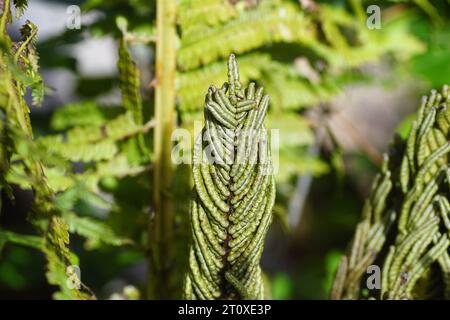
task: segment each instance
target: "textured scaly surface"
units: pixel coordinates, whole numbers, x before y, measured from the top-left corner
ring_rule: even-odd
[[[210,86],[205,101],[205,125],[200,136],[195,141],[193,161],[194,194],[191,204],[191,222],[193,241],[189,255],[189,269],[186,276],[184,293],[185,299],[264,299],[264,290],[261,269],[259,263],[267,231],[272,220],[272,209],[275,198],[275,185],[272,173],[271,155],[266,130],[263,123],[269,104],[269,96],[263,94],[263,87],[256,88],[254,82],[242,91],[235,56],[231,55],[228,62],[228,81],[220,89]]]
[[[376,177],[372,187],[372,191],[364,206],[362,222],[358,224],[349,254],[343,257],[337,272],[331,295],[332,299],[356,299],[364,297],[362,293],[366,285],[365,276],[367,268],[374,263],[381,267],[381,289],[369,293],[369,297],[388,299],[450,299],[450,259],[449,255],[450,219],[450,170],[449,163],[450,141],[450,90],[446,85],[441,92],[433,90],[429,97],[424,97],[416,119],[406,140],[396,139],[384,161],[381,171]]]

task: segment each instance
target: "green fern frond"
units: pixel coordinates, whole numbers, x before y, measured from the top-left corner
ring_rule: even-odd
[[[46,275],[49,283],[57,286],[61,289],[53,295],[55,299],[74,300],[86,300],[95,298],[87,287],[86,288],[77,275],[70,272],[71,268],[74,266],[78,266],[78,262],[76,256],[70,252],[67,246],[69,243],[69,239],[68,226],[58,217],[54,216],[50,221],[46,235],[44,253],[46,254],[47,262],[47,271]]]
[[[269,95],[263,95],[263,88],[251,83],[244,91],[241,86],[235,56],[231,55],[228,62],[228,81],[219,89],[211,85],[205,100],[205,126],[195,143],[193,161],[194,194],[191,204],[191,223],[193,239],[189,257],[189,270],[186,276],[184,294],[187,299],[264,299],[263,279],[259,262],[262,253],[265,236],[272,220],[272,209],[275,198],[275,183],[272,173],[271,154],[266,130],[263,123],[269,105]]]
[[[28,0],[14,0],[15,12],[16,18],[19,19],[23,15],[26,10],[28,6]]]
[[[303,72],[296,69],[295,65],[279,62],[274,60],[262,67],[262,76],[261,81],[267,84],[267,90],[270,95],[272,100],[278,107],[272,111],[279,112],[294,111],[304,107],[310,107],[329,100],[341,91],[337,84],[339,80],[328,75],[317,75],[317,81],[312,81],[304,76]]]
[[[61,139],[51,139],[47,136],[45,139],[49,151],[62,157],[68,160],[75,161],[80,161],[84,162],[105,160],[111,158],[118,152],[118,148],[115,142],[111,140],[104,140],[94,143],[86,143],[82,142],[78,143],[65,143],[62,141],[62,137],[55,137]]]
[[[63,221],[67,224],[70,232],[75,233],[82,236],[87,239],[86,247],[90,249],[94,249],[98,247],[103,243],[108,245],[117,246],[129,245],[133,243],[131,240],[119,236],[104,222],[87,217],[80,217],[73,213],[69,212],[65,212],[62,216]]]
[[[204,65],[228,56],[229,52],[243,53],[263,46],[269,44],[278,42],[297,43],[307,43],[314,40],[315,36],[315,27],[310,18],[305,15],[297,6],[288,2],[280,2],[276,1],[275,4],[271,2],[266,5],[262,3],[257,10],[250,10],[242,12],[237,19],[231,20],[227,23],[219,26],[197,30],[196,33],[189,37],[182,37],[181,42],[181,46],[178,53],[178,65],[183,70],[190,70],[199,66]]]
[[[438,23],[442,23],[443,19],[440,14],[437,7],[436,7],[428,0],[390,0],[391,2],[404,3],[413,3],[415,4],[425,12],[428,14],[431,19]]]
[[[37,35],[37,26],[30,21],[28,19],[25,24],[20,28],[20,33],[22,37],[23,41],[34,44],[37,42],[36,33]]]
[[[105,161],[100,161],[96,163],[95,167],[75,176],[76,180],[74,181],[83,181],[88,189],[97,193],[100,191],[99,184],[103,178],[109,178],[113,177],[116,179],[120,179],[126,177],[131,177],[136,176],[151,169],[151,165],[136,165],[135,163],[131,163],[129,159],[126,151],[122,151],[114,157]],[[64,179],[61,175],[57,177]],[[61,180],[62,183],[64,180]]]
[[[121,151],[112,158],[109,158],[103,161],[97,161],[94,165],[79,173],[72,173],[71,170],[58,166],[43,166],[43,171],[49,188],[55,192],[61,192],[73,188],[75,184],[82,182],[86,187],[86,192],[100,193],[99,183],[104,178],[109,178],[113,177],[118,179],[122,178],[135,176],[150,170],[152,166],[146,165],[136,165],[132,163],[127,159],[127,155],[125,151]],[[26,174],[24,166],[19,162],[12,165],[5,177],[7,185],[15,184],[26,190],[32,189],[34,179]],[[74,154],[73,158],[77,157]]]
[[[326,173],[329,169],[326,163],[320,159],[311,155],[308,155],[308,151],[311,146],[316,143],[314,131],[310,127],[310,123],[303,117],[293,112],[276,112],[268,115],[266,121],[268,127],[273,128],[283,128],[276,132],[277,142],[278,147],[277,152],[277,157],[273,157],[273,166],[279,170],[276,173],[277,183],[285,183],[289,186],[289,180],[294,176],[309,174],[318,175]]]
[[[103,107],[99,106],[93,101],[85,101],[77,103],[71,103],[57,109],[52,115],[50,125],[52,129],[58,131],[68,129],[74,127],[100,126],[105,124],[107,121],[112,119],[120,113],[119,108]]]
[[[132,113],[137,124],[142,124],[142,103],[140,93],[140,79],[139,70],[136,65],[136,64],[131,55],[124,39],[122,38],[119,44],[119,59],[117,63],[119,71],[119,83],[122,96],[122,101],[124,108]]]
[[[133,116],[129,111],[99,127],[98,126],[76,127],[67,131],[65,135],[60,134],[56,135],[51,135],[40,137],[37,141],[46,147],[48,151],[60,155],[69,160],[86,162],[110,159],[118,152],[117,142],[136,136],[146,130],[146,126],[138,125],[134,121]]]
[[[298,44],[310,50],[330,64],[333,69],[340,70],[359,66],[365,63],[378,60],[383,54],[392,53],[396,56],[403,59],[415,54],[422,52],[425,48],[419,41],[407,33],[402,24],[387,22],[384,29],[374,33],[366,27],[365,21],[353,19],[351,14],[344,10],[324,4],[319,5],[314,14],[304,13],[299,6],[287,1],[272,0],[263,2],[255,9],[244,10],[238,11],[238,16],[229,20],[225,23],[209,26],[200,23],[190,28],[195,31],[187,35],[182,34],[181,47],[179,51],[178,64],[181,70],[190,70],[208,64],[226,57],[230,52],[243,53],[279,42]],[[358,8],[362,8],[362,4],[355,4]],[[320,38],[320,32],[324,35],[325,39]],[[355,36],[348,37],[349,32]]]
[[[399,60],[406,59],[425,50],[424,45],[417,39],[408,33],[404,23],[397,23],[394,16],[393,21],[386,22],[383,28],[375,32],[367,28],[365,20],[361,21],[353,18],[351,14],[343,9],[338,8],[327,5],[321,5],[318,16],[319,21],[324,22],[321,29],[325,36],[326,41],[312,41],[308,43],[308,47],[312,49],[316,54],[326,60],[332,70],[343,70],[360,66],[369,62],[377,62],[385,54],[391,53]],[[342,29],[351,30],[354,36],[348,39],[342,31]],[[362,4],[356,7],[362,9]]]
[[[339,90],[335,82],[325,76],[318,76],[318,82],[313,82],[308,79],[291,64],[276,61],[268,54],[254,53],[241,56],[242,66],[240,71],[242,83],[248,83],[249,80],[254,80],[266,84],[268,92],[277,106],[276,111],[294,110],[300,107],[311,106],[321,101],[325,101],[337,94]],[[219,61],[191,71],[180,73],[177,80],[179,87],[178,95],[179,97],[179,108],[182,114],[189,112],[201,110],[201,106],[198,102],[201,98],[201,88],[207,86],[211,83],[216,83],[220,82],[221,76],[225,70],[224,61]]]
[[[99,185],[102,178],[109,178],[113,177],[118,179],[122,178],[135,176],[150,170],[151,166],[137,165],[132,164],[127,158],[127,153],[122,151],[112,158],[102,161],[98,161],[93,168],[90,168],[81,173],[73,175],[67,174],[67,172],[59,170],[59,168],[45,168],[45,172],[50,186],[56,191],[63,191],[80,181],[84,183],[89,191],[97,193],[100,192]]]
[[[128,22],[125,18],[119,17],[116,21],[119,28],[122,32],[123,36],[120,40],[119,47],[119,59],[117,63],[119,71],[119,81],[122,98],[122,102],[125,109],[132,113],[135,123],[139,125],[143,125],[143,118],[142,101],[140,93],[140,72],[129,50],[126,38],[128,34],[127,28]],[[146,146],[143,134],[142,133],[130,139],[127,143],[130,149],[130,157],[135,159],[131,162],[140,163],[148,160],[149,151]]]
[[[399,299],[411,299],[450,298],[450,260],[449,256],[450,218],[450,169],[449,162],[450,142],[450,90],[446,85],[441,92],[433,91],[429,97],[424,97],[416,119],[406,140],[397,139],[383,162],[382,169],[373,182],[371,194],[366,201],[363,211],[363,220],[358,224],[349,255],[343,257],[331,295],[335,299],[353,299],[361,297],[361,291],[364,287],[364,277],[367,267],[373,263],[380,264],[382,273],[381,292],[372,293],[376,298]],[[433,288],[436,279],[443,279],[442,285]]]
[[[190,37],[196,30],[207,27],[212,27],[222,23],[224,23],[238,16],[238,9],[227,0],[217,0],[203,1],[183,0],[179,1],[178,16],[180,26],[184,37]]]
[[[42,104],[45,92],[45,88],[43,79],[38,71],[39,67],[38,63],[39,57],[36,47],[37,37],[37,27],[32,22],[27,20],[25,24],[21,27],[20,32],[23,40],[14,44],[15,51],[14,56],[20,67],[29,78],[30,83],[24,84],[31,87],[33,105],[38,106]]]
[[[12,243],[36,249],[42,251],[44,247],[44,240],[42,237],[29,235],[18,234],[13,232],[0,229],[0,241],[4,246],[7,242]],[[0,251],[1,253],[1,248]]]
[[[38,58],[34,45],[38,28],[28,21],[21,30],[23,38],[21,42],[13,43],[4,29],[9,21],[7,12],[3,12],[0,28],[0,40],[4,45],[0,46],[1,53],[0,58],[0,107],[2,118],[1,149],[8,150],[7,158],[1,160],[8,164],[15,160],[22,171],[29,186],[33,191],[33,209],[29,217],[30,222],[46,237],[44,241],[34,238],[14,235],[10,233],[3,233],[2,246],[8,241],[34,246],[44,252],[47,260],[47,270],[46,275],[50,284],[59,286],[61,292],[54,297],[87,299],[92,298],[93,294],[85,294],[89,290],[79,281],[81,288],[68,286],[67,282],[68,278],[67,267],[77,264],[76,257],[68,250],[69,236],[66,226],[58,215],[59,213],[53,202],[55,194],[48,184],[43,169],[44,165],[41,157],[42,151],[33,138],[28,106],[24,98],[24,94],[28,88],[34,90],[41,85],[42,81],[38,71]],[[8,181],[8,176],[17,166],[2,167],[2,172]],[[19,9],[26,7],[27,1],[14,1]],[[40,99],[40,94],[35,92],[34,97]]]
[[[198,102],[203,100],[203,88],[207,87],[212,83],[220,83],[223,78],[223,74],[226,73],[226,61],[222,60],[217,62],[212,63],[204,67],[193,70],[187,72],[179,73],[177,79],[177,84],[179,88],[177,93],[179,97],[179,107],[182,115],[187,112],[197,111],[202,110],[202,105]],[[267,65],[270,61],[270,56],[268,55],[256,53],[257,54],[250,54],[240,57],[241,64],[240,71],[241,79],[242,83],[247,83],[252,79],[260,79],[262,76],[261,66]]]

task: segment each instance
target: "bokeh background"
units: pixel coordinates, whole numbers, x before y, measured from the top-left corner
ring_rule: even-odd
[[[280,171],[277,180],[276,218],[267,238],[262,263],[273,299],[326,299],[338,261],[352,235],[372,179],[394,133],[404,135],[423,95],[450,82],[450,1],[375,1],[251,0],[197,1],[179,0],[178,5],[177,125],[190,129],[193,121],[201,119],[202,96],[210,83],[220,84],[224,80],[225,60],[230,51],[236,53],[244,81],[253,80],[264,84],[271,95],[271,107],[267,126],[281,129]],[[32,0],[25,14],[8,29],[13,38],[18,38],[20,25],[29,19],[39,27],[37,47],[40,55],[40,69],[47,88],[43,106],[30,108],[35,137],[45,137],[71,128],[65,108],[91,111],[99,106],[107,119],[118,113],[122,103],[118,77],[118,41],[123,36],[116,25],[116,18],[120,16],[128,20],[130,50],[139,68],[145,120],[151,119],[153,110],[155,1],[88,0],[84,1]],[[117,235],[133,239],[136,245],[113,245],[99,238],[82,236],[73,231],[70,248],[79,257],[82,280],[101,298],[122,298],[123,288],[132,285],[144,296],[147,273],[145,247],[146,220],[150,214],[151,181],[144,169],[140,174],[104,175],[98,178],[96,189],[78,189],[70,210],[78,216],[96,219],[111,227]],[[48,285],[45,276],[45,257],[41,252],[9,242],[0,249],[0,299],[50,299],[56,287]],[[18,183],[14,186],[15,204],[4,197],[0,217],[0,228],[26,234],[34,233],[26,218],[32,204],[32,194]],[[177,211],[177,262],[183,270],[188,242],[187,212],[185,207]],[[69,5],[80,5],[82,26],[78,31],[66,28],[70,14],[66,11]],[[367,24],[368,5],[377,5],[381,13],[381,29],[370,29]],[[180,203],[185,203],[189,196],[188,167],[177,168],[177,178],[186,190],[180,196]],[[86,165],[83,161],[74,161],[75,172],[83,172]]]

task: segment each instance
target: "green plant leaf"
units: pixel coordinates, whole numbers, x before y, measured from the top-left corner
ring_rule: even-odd
[[[46,276],[50,284],[58,286],[60,291],[59,291],[54,294],[54,298],[68,300],[78,299],[85,300],[93,298],[92,294],[88,288],[82,283],[78,275],[72,273],[70,268],[79,267],[76,256],[71,254],[67,246],[69,243],[69,237],[68,226],[59,217],[54,217],[50,220],[49,229],[46,236],[44,252],[47,258],[47,269]]]
[[[0,229],[0,243],[1,243],[0,247],[5,245],[6,243],[10,242],[16,244],[21,245],[39,250],[42,250],[44,247],[44,241],[42,237],[27,235],[18,234],[16,233]]]

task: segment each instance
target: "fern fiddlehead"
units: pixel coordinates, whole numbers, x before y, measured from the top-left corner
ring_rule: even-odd
[[[449,160],[450,144],[449,140],[450,132],[450,90],[446,85],[441,92],[433,91],[429,97],[424,97],[416,119],[406,140],[396,139],[389,154],[385,156],[381,172],[376,177],[373,183],[371,195],[366,201],[363,211],[363,220],[358,224],[349,254],[343,257],[337,272],[331,295],[332,299],[356,299],[362,297],[363,281],[367,267],[374,263],[381,266],[381,290],[370,296],[385,299],[450,298],[450,258],[449,254],[450,220],[450,171]]]
[[[269,105],[269,95],[263,95],[263,87],[256,88],[253,82],[244,91],[241,85],[235,56],[231,54],[228,63],[228,81],[220,88],[210,86],[205,101],[205,126],[195,142],[193,160],[194,195],[191,204],[191,222],[193,241],[189,254],[189,268],[185,280],[184,297],[190,299],[262,299],[264,291],[261,270],[259,263],[263,248],[264,239],[272,219],[272,209],[275,198],[275,184],[271,169],[271,157],[266,130],[263,123]]]

